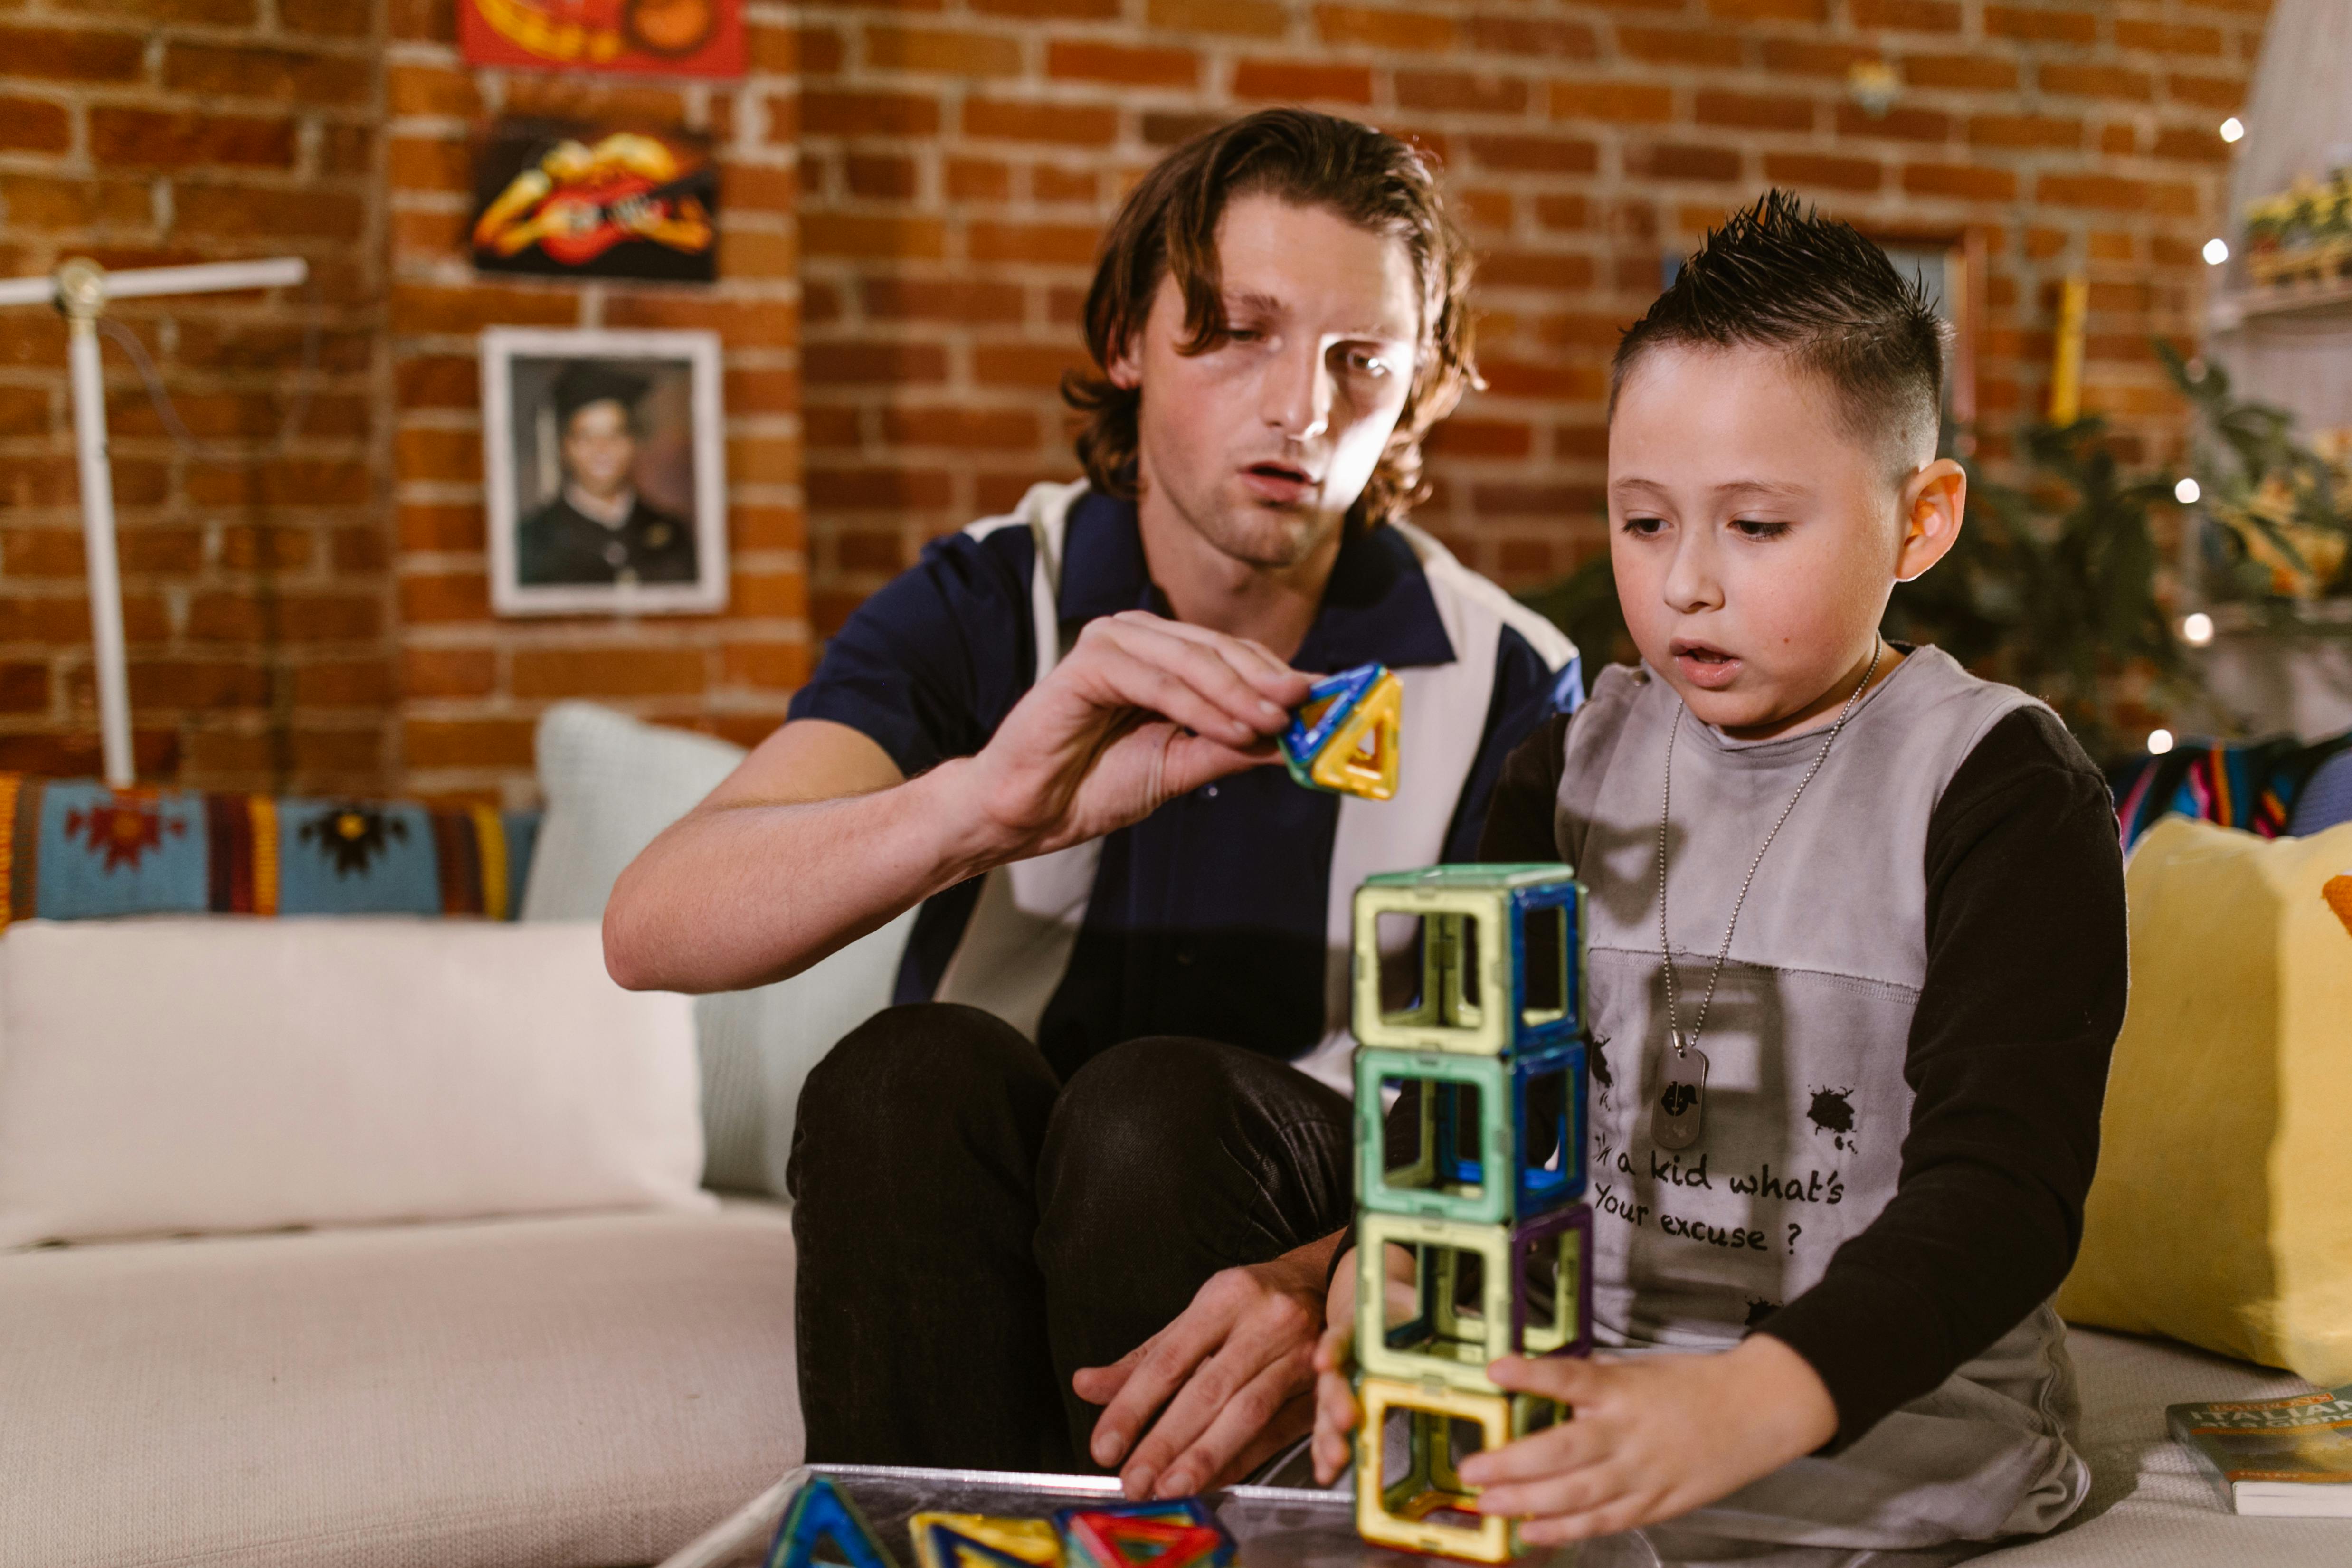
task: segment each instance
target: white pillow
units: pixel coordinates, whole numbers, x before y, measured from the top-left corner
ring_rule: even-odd
[[[605,975],[596,925],[360,917],[265,919],[195,916],[15,924],[0,946],[0,1247],[47,1241],[604,1209],[708,1207],[716,1201],[697,1187],[702,1156],[690,1006],[683,996],[625,993]]]
[[[595,704],[571,700],[548,709],[536,731],[537,765],[546,808],[522,900],[522,921],[599,919],[620,872],[659,832],[699,803],[746,755],[741,747],[698,733],[649,724]],[[899,964],[915,915],[910,911],[790,980],[751,991],[700,997],[696,1007],[708,1159],[704,1178],[709,1186],[785,1194],[783,1177],[800,1090],[808,1072],[846,1033],[891,1004]]]

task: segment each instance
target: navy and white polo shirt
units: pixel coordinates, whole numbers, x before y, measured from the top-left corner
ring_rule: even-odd
[[[1276,764],[1234,775],[1167,803],[1148,819],[1094,842],[975,878],[929,900],[919,913],[898,986],[898,1001],[955,1000],[986,1007],[1030,1035],[1066,1078],[1097,1052],[1129,1038],[1164,1034],[1203,1036],[1291,1061],[1346,1090],[1349,898],[1370,873],[1474,858],[1488,800],[1507,753],[1541,721],[1581,696],[1574,648],[1554,627],[1465,568],[1419,530],[1391,525],[1347,541],[1294,667],[1324,673],[1378,660],[1396,670],[1404,687],[1401,788],[1389,803],[1302,789]],[[932,543],[918,564],[867,600],[835,638],[789,717],[840,721],[875,739],[908,776],[981,749],[1022,695],[1062,657],[1088,619],[1133,608],[1171,613],[1149,575],[1133,504],[1076,484],[1035,486],[1015,511]]]

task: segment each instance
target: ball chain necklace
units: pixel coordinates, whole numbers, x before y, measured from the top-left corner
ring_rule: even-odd
[[[1662,1090],[1652,1118],[1652,1142],[1667,1150],[1686,1150],[1699,1139],[1703,1123],[1707,1059],[1697,1047],[1742,907],[1763,858],[1804,792],[1820,770],[1882,661],[1885,644],[1874,635],[1873,658],[1812,762],[1757,852],[1739,889],[1722,942],[1710,967],[1706,991],[1688,1037],[1679,1027],[1676,973],[1667,932],[1666,903],[1672,762],[1675,739],[1686,706],[1679,698],[1667,744],[1656,857],[1661,951],[1669,1017],[1668,1050],[1662,1053]]]

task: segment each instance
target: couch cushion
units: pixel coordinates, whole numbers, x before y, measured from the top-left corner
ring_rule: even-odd
[[[0,1247],[35,1241],[651,1207],[705,1208],[691,1007],[682,995],[622,992],[605,973],[597,926],[374,918],[262,921],[199,916],[16,924],[0,942]]]
[[[0,1256],[0,1489],[5,1495],[0,1568],[204,1564],[208,1568],[551,1568],[657,1562],[801,1459],[803,1442],[793,1363],[792,1237],[782,1209],[733,1204],[718,1214],[588,1216],[289,1236],[94,1246]]]
[[[791,979],[754,990],[698,997],[696,1009],[707,1149],[706,1183],[713,1187],[784,1194],[783,1173],[799,1093],[807,1072],[844,1035],[889,1003],[914,914],[911,910]],[[617,876],[656,835],[700,802],[743,759],[744,750],[719,739],[643,721],[594,704],[571,700],[550,707],[540,721],[536,743],[540,780],[548,805],[541,842],[522,901],[525,921],[599,919]]]
[[[2352,1052],[2345,1048],[2352,1009],[2352,936],[2324,899],[2324,885],[2352,863],[2352,825],[2306,838],[2277,840],[2169,817],[2140,841],[2128,868],[2132,993],[2105,1092],[2099,1164],[2085,1204],[2081,1253],[2056,1301],[2067,1320],[2131,1332],[2157,1332],[2263,1364],[2289,1367],[2327,1386],[2352,1380],[2352,1143],[2342,1133],[2342,1108],[2352,1103]]]

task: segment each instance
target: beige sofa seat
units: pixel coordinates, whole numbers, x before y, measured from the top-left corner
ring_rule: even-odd
[[[107,1568],[119,1564],[551,1568],[657,1562],[803,1458],[793,1332],[793,1251],[786,1210],[766,1204],[732,1204],[713,1214],[624,1214],[64,1247],[0,1256],[0,1568]]]

